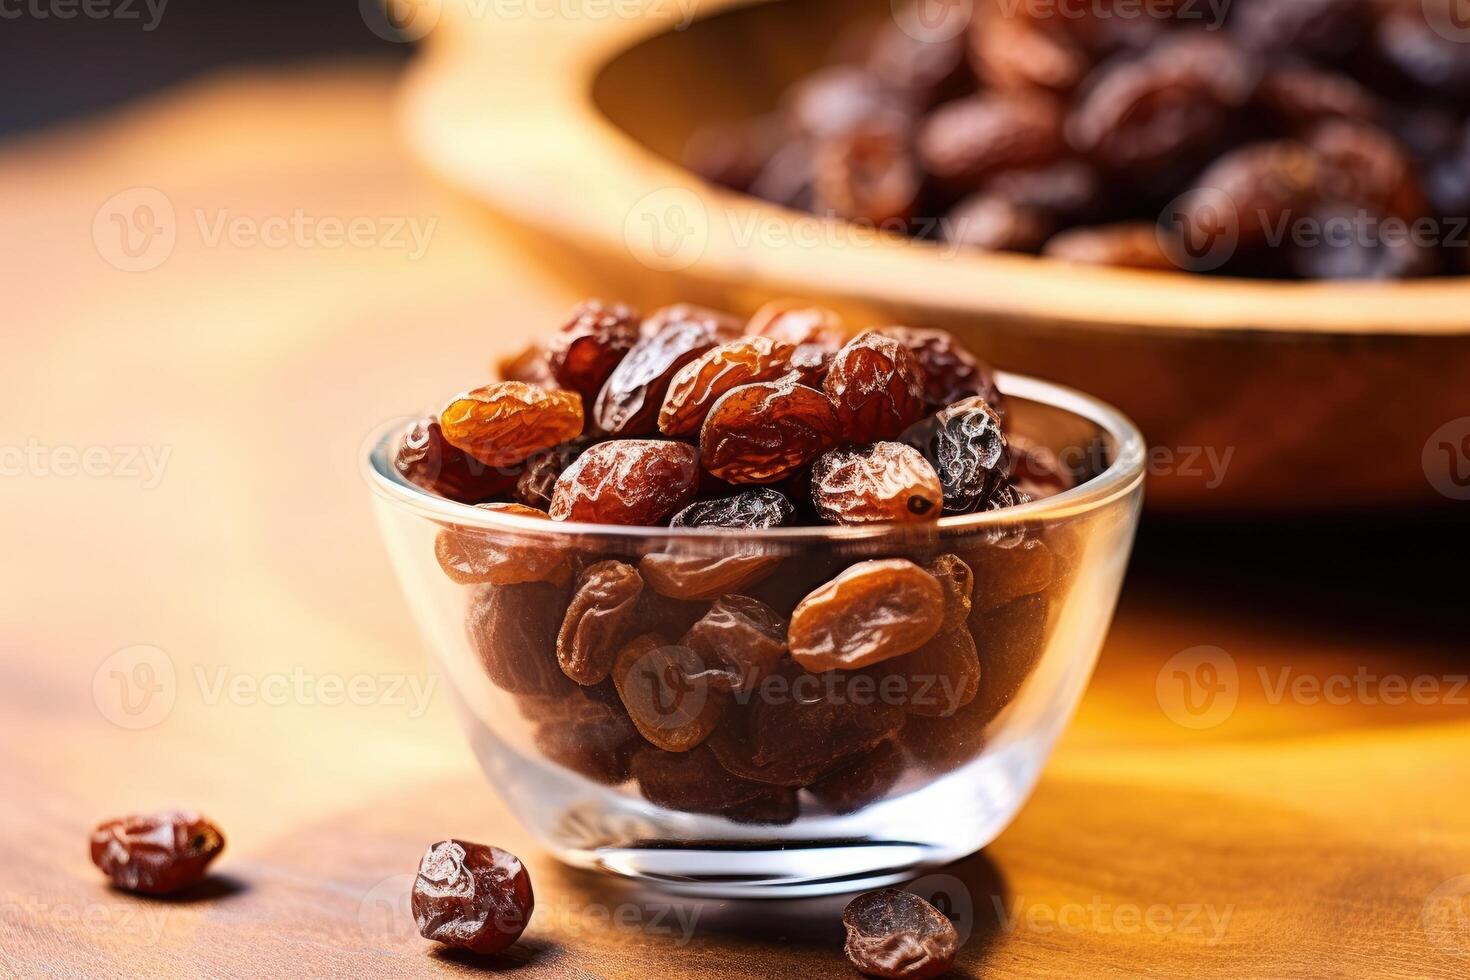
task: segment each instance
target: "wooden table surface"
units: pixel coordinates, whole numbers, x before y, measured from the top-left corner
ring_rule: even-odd
[[[550,324],[577,297],[521,255],[511,240],[420,177],[393,139],[391,70],[343,65],[207,79],[128,111],[0,149],[0,269],[5,350],[0,360],[0,623],[0,967],[18,976],[405,976],[479,972],[485,965],[430,950],[401,912],[410,876],[426,843],[455,834],[517,850],[534,873],[539,910],[515,955],[489,965],[521,977],[844,977],[836,901],[683,904],[558,866],[534,848],[481,777],[423,654],[371,522],[356,455],[376,424],[483,376],[488,354]],[[1470,972],[1470,724],[1462,584],[1435,593],[1433,561],[1464,555],[1464,527],[1363,521],[1334,527],[1150,525],[1092,687],[1028,807],[990,849],[945,872],[962,882],[969,938],[957,975],[1005,977],[1462,977]],[[208,889],[177,901],[149,901],[109,891],[84,854],[88,828],[107,815],[171,805],[198,806],[221,824],[230,842]],[[1204,645],[1222,688],[1186,706],[1175,655]],[[322,221],[367,219],[354,245]],[[172,211],[173,240],[138,237],[166,225]]]

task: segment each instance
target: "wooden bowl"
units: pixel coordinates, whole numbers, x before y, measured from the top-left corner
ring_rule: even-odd
[[[1426,473],[1426,444],[1441,425],[1470,414],[1470,277],[1381,284],[1271,282],[1083,267],[1020,255],[949,251],[940,245],[861,231],[709,186],[677,163],[690,133],[712,119],[745,118],[772,108],[785,85],[820,62],[842,25],[889,5],[865,0],[700,3],[700,18],[685,24],[689,0],[651,0],[641,17],[595,16],[628,7],[587,2],[584,16],[486,20],[476,0],[444,0],[443,22],[405,83],[403,119],[411,144],[436,173],[480,203],[579,289],[644,305],[686,298],[747,313],[769,298],[797,294],[829,304],[859,324],[897,322],[947,328],[1000,367],[1061,381],[1112,402],[1133,417],[1153,445],[1148,492],[1152,507],[1178,511],[1302,511],[1415,508],[1448,502]]]

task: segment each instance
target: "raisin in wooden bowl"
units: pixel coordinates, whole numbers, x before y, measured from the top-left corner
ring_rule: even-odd
[[[826,63],[835,41],[860,19],[890,15],[888,0],[797,0],[748,4],[722,0],[701,4],[693,24],[680,23],[674,7],[653,5],[649,18],[491,24],[447,0],[438,39],[409,77],[405,117],[411,143],[437,174],[468,192],[587,293],[615,293],[650,307],[679,297],[748,313],[775,295],[806,295],[856,318],[944,327],[993,362],[1091,392],[1128,412],[1157,447],[1149,467],[1149,506],[1177,512],[1268,512],[1453,506],[1441,489],[1459,462],[1454,438],[1432,439],[1443,425],[1464,416],[1463,379],[1470,375],[1470,284],[1464,276],[1381,282],[1294,282],[1114,268],[836,228],[798,209],[805,182],[773,166],[757,197],[716,186],[684,168],[686,147],[708,124],[752,119],[781,106],[791,85]],[[978,201],[966,211],[973,226],[1041,242],[1051,231],[993,201]],[[862,175],[850,161],[882,161],[892,144],[879,124],[834,165]],[[1261,95],[1282,111],[1322,88],[1303,87],[1287,67]],[[1426,51],[1434,68],[1435,37],[1405,29],[1386,35],[1404,57]],[[1014,70],[1057,63],[1000,37],[991,54],[1019,53]],[[1098,242],[1070,234],[1052,250],[1077,260],[1099,255]],[[902,195],[903,178],[880,168],[856,188]],[[969,114],[960,125],[1013,131],[999,110]],[[1433,177],[1445,195],[1464,185],[1465,167],[1449,167]],[[1316,100],[1351,112],[1353,94],[1329,85]],[[898,49],[887,67],[900,81],[913,66]],[[728,151],[725,164],[731,183],[750,162]],[[1149,245],[1120,235],[1111,250],[1118,256]],[[1038,191],[1053,197],[1071,186],[1064,173]],[[1257,2],[1251,6],[1319,10],[1335,5]],[[1470,45],[1457,44],[1444,70],[1465,62]],[[556,60],[523,55],[542,45],[558,50]],[[1096,131],[1099,153],[1113,152],[1104,126]],[[1261,35],[1291,37],[1290,26],[1266,26]],[[842,114],[818,101],[817,122]],[[1246,128],[1265,121],[1265,110],[1250,109]],[[1337,31],[1302,43],[1334,44]],[[798,208],[770,203],[786,193]],[[852,208],[839,185],[833,200]],[[1035,141],[1015,152],[1041,154]],[[1470,252],[1445,248],[1450,261]],[[517,99],[486,97],[512,89]]]
[[[499,382],[452,399],[433,417],[384,427],[364,462],[380,525],[425,640],[456,693],[484,772],[525,825],[560,859],[688,892],[715,895],[808,894],[851,890],[969,854],[988,843],[1017,812],[1086,684],[1119,590],[1142,497],[1143,446],[1137,430],[1115,410],[1073,391],[1017,375],[980,373],[925,331],[862,332],[814,366],[802,367],[791,314],[758,320],[719,343],[691,343],[697,324],[723,331],[729,318],[682,306],[641,317],[611,305],[584,309],[548,346],[552,380]],[[618,354],[601,363],[602,384],[562,398],[593,357],[564,357],[590,335]],[[830,319],[798,312],[802,330],[821,332]],[[745,382],[711,397],[735,373]],[[785,373],[761,380],[776,361]]]

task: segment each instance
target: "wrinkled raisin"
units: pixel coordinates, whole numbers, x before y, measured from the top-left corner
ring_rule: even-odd
[[[940,583],[944,593],[945,609],[941,632],[961,629],[966,625],[971,610],[974,587],[974,575],[969,565],[956,555],[947,553],[938,556],[925,564],[924,569]]]
[[[1248,247],[1267,241],[1267,237],[1292,211],[1310,202],[1319,182],[1319,162],[1317,156],[1297,141],[1277,141],[1254,144],[1222,155],[1200,175],[1195,188],[1184,198],[1174,215],[1187,256],[1208,256],[1218,239]]]
[[[561,670],[556,656],[556,641],[568,599],[565,585],[537,582],[482,586],[471,600],[467,628],[473,645],[491,682],[508,693],[557,697],[566,697],[578,688]]]
[[[995,92],[959,100],[938,107],[922,124],[916,139],[917,152],[924,169],[941,184],[956,191],[976,190],[986,178],[1013,168],[1036,166],[1053,162],[1062,152],[1062,109],[1056,100],[1042,92],[1016,92],[1006,93]]]
[[[779,826],[791,824],[799,815],[800,809],[799,796],[794,788],[766,787],[762,793],[754,798],[723,811],[721,815],[734,822],[746,824]]]
[[[959,245],[994,251],[1036,252],[1055,229],[1055,221],[1045,212],[1018,204],[992,192],[982,192],[968,197],[958,203],[945,217],[943,227],[946,241]]]
[[[1386,131],[1372,125],[1330,119],[1316,127],[1307,139],[1307,144],[1322,162],[1319,193],[1327,201],[1365,208],[1379,215],[1412,218],[1423,214],[1427,207],[1415,164],[1404,147]]]
[[[154,814],[134,815],[103,821],[90,835],[90,853],[92,862],[107,875],[117,888],[144,894],[159,895],[178,891],[202,880],[209,865],[223,849],[225,841],[218,828],[202,815],[188,811],[171,811]]]
[[[515,467],[491,467],[448,443],[436,418],[426,417],[415,422],[405,434],[395,454],[394,465],[398,473],[414,484],[448,499],[463,503],[475,503],[504,494],[517,481],[518,471]]]
[[[869,751],[842,764],[816,782],[807,787],[814,797],[829,811],[838,815],[854,813],[883,798],[899,780],[904,770],[903,754],[895,740],[885,740]]]
[[[717,527],[762,530],[789,525],[796,512],[790,501],[779,491],[766,487],[757,487],[727,497],[695,502],[674,515],[670,522],[671,527]]]
[[[900,341],[868,330],[854,338],[837,353],[827,373],[824,388],[834,407],[845,437],[853,442],[870,442],[894,438],[925,415],[924,372],[913,352]]]
[[[975,587],[973,606],[976,611],[983,613],[1023,596],[1039,593],[1051,585],[1056,573],[1056,558],[1051,549],[1042,539],[1027,537],[1017,542],[1009,542],[995,546],[978,547],[965,552],[965,559],[974,571]]]
[[[1009,469],[1007,444],[1000,417],[982,397],[972,397],[956,403],[938,413],[933,431],[925,434],[921,449],[936,469],[942,486],[945,513],[969,513],[983,508],[1006,479]]]
[[[517,531],[490,531],[460,526],[450,526],[442,529],[435,538],[435,555],[446,575],[457,584],[510,584],[522,582],[564,580],[569,573],[563,553],[555,549],[523,540]],[[476,505],[479,509],[535,519],[547,519],[545,512],[516,503],[490,503]]]
[[[942,488],[933,467],[918,451],[902,443],[880,442],[862,448],[831,450],[813,464],[811,476],[811,497],[818,514],[825,521],[840,524],[857,524],[881,522],[911,522],[937,520],[942,510]]]
[[[599,430],[609,435],[630,436],[649,434],[656,431],[659,412],[670,383],[679,369],[720,342],[725,325],[704,311],[688,307],[673,307],[659,311],[643,323],[643,336],[627,353],[608,377],[596,399],[591,417]]]
[[[870,975],[898,980],[921,980],[938,976],[952,969],[959,946],[959,937],[954,925],[932,905],[917,895],[890,888],[862,894],[849,903],[842,916],[847,935],[844,951],[849,962],[857,969]]]
[[[491,467],[503,467],[520,463],[537,451],[547,449],[582,434],[583,416],[581,401],[574,392],[543,388],[517,381],[501,381],[458,395],[439,415],[445,440]]]
[[[1328,117],[1337,117],[1371,123],[1380,115],[1377,99],[1350,76],[1303,65],[1290,65],[1273,68],[1263,76],[1257,94],[1257,100],[1272,116],[1279,127],[1292,133],[1299,132],[1308,125]]]
[[[613,693],[613,705],[587,695],[574,695],[556,702],[557,708],[552,712],[541,711],[531,719],[538,723],[534,738],[537,748],[551,761],[603,785],[617,785],[628,780],[632,753],[643,742],[626,711]]]
[[[1012,483],[1034,499],[1046,498],[1070,489],[1075,485],[1075,479],[1052,450],[1019,434],[1015,434],[1008,439],[1008,448],[1012,464]]]
[[[687,752],[670,752],[646,745],[635,752],[630,769],[644,797],[657,806],[676,811],[702,813],[720,813],[768,795],[769,786],[735,776],[720,764],[708,746],[700,745]]]
[[[600,443],[586,451],[559,476],[548,513],[555,520],[627,525],[654,526],[665,524],[670,515],[690,502],[698,491],[699,453],[694,447],[674,442],[631,439]]]
[[[431,844],[421,860],[411,894],[411,907],[421,935],[426,939],[481,954],[496,954],[511,946],[522,934],[535,907],[530,878],[519,858],[497,847],[453,839]]]
[[[774,483],[808,464],[837,441],[839,434],[839,423],[831,402],[823,392],[801,385],[789,378],[779,381],[754,383],[733,389],[720,398],[709,412],[701,431],[701,452],[705,468],[713,475],[732,483]]]
[[[890,122],[880,117],[867,120],[843,132],[817,141],[812,153],[814,210],[896,231],[912,216],[920,190],[921,175],[910,150],[909,125],[905,118]]]
[[[528,458],[515,483],[515,495],[521,503],[543,510],[549,509],[557,480],[564,471],[584,452],[598,441],[596,437],[585,435],[545,450],[538,452]]]
[[[1034,669],[1045,648],[1047,604],[1043,595],[1021,597],[996,609],[982,612],[978,610],[972,620],[972,634],[975,639],[984,679],[975,698],[960,720],[976,728],[984,726],[1010,704]]]
[[[897,340],[913,352],[924,374],[924,394],[927,408],[936,411],[967,397],[980,396],[1000,413],[1003,402],[990,366],[976,358],[946,330],[893,326],[884,328],[884,333]]]
[[[716,401],[733,388],[752,382],[774,380],[788,374],[793,345],[769,337],[749,336],[714,347],[680,369],[673,377],[659,415],[659,430],[670,436],[696,436],[706,416]]]
[[[516,381],[543,387],[555,387],[545,348],[540,341],[530,344],[515,353],[497,359],[493,366],[493,374],[499,381]]]
[[[808,595],[793,611],[789,628],[788,643],[793,659],[810,671],[858,668],[906,653],[924,644],[937,633],[944,620],[944,590],[934,577],[906,559],[883,559],[857,563]]]
[[[895,701],[912,714],[934,717],[949,717],[975,698],[981,678],[981,667],[974,640],[967,627],[963,625],[957,628],[941,632],[919,648],[868,669],[881,686],[887,682],[895,693]]]
[[[757,546],[732,545],[731,553],[709,556],[661,553],[645,555],[640,561],[639,570],[654,590],[667,596],[688,599],[712,599],[733,591],[739,591],[769,576],[781,563],[781,557],[761,551]]]
[[[546,355],[550,373],[562,387],[578,392],[589,406],[593,403],[608,377],[639,338],[639,317],[635,310],[621,304],[607,305],[596,299],[586,301],[578,306],[567,323],[546,341]]]
[[[606,679],[620,644],[635,621],[639,597],[645,584],[635,567],[615,560],[605,560],[589,566],[580,573],[571,602],[568,606],[556,642],[557,657],[564,673],[579,684],[594,685]]]
[[[745,596],[732,594],[720,598],[683,636],[679,643],[700,655],[710,685],[714,690],[741,692],[752,690],[761,679],[771,673],[786,650],[787,626],[785,619],[764,603]]]
[[[724,711],[725,698],[711,687],[709,679],[703,676],[703,664],[698,654],[686,647],[674,645],[658,634],[642,634],[626,644],[617,654],[613,668],[613,678],[625,708],[644,739],[661,749],[671,752],[686,752],[703,742],[714,729]]]
[[[1179,268],[1167,249],[1156,225],[1146,222],[1123,222],[1111,225],[1076,228],[1061,232],[1049,239],[1042,249],[1042,256],[1082,264],[1171,271]]]

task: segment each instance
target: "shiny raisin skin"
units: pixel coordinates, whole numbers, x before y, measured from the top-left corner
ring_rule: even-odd
[[[538,451],[547,449],[580,435],[584,426],[581,399],[574,392],[546,388],[515,381],[501,381],[458,395],[439,415],[445,440],[489,466],[502,467],[520,463]]]
[[[629,439],[601,443],[586,451],[558,477],[549,512],[553,520],[625,525],[658,526],[696,497],[699,478],[699,453],[694,447],[674,442]]]
[[[735,328],[705,311],[689,307],[675,307],[655,312],[641,327],[642,335],[610,374],[597,397],[591,418],[600,432],[623,437],[651,434],[656,431],[659,413],[672,379],[681,368],[723,340]]]
[[[765,304],[752,315],[745,328],[747,335],[766,337],[797,347],[814,344],[836,350],[845,340],[841,319],[834,311],[792,300],[774,300]]]
[[[899,341],[915,355],[924,375],[924,395],[927,409],[935,411],[968,397],[979,396],[998,409],[1002,402],[991,367],[963,347],[947,330],[893,326],[883,328],[883,333]]]
[[[913,215],[921,187],[921,175],[910,150],[909,124],[906,119],[888,120],[884,116],[865,121],[845,132],[816,141],[812,157],[814,210],[890,230],[900,230]]]
[[[90,836],[91,861],[108,876],[117,888],[142,894],[159,895],[173,893],[197,883],[204,878],[208,866],[222,851],[225,841],[218,828],[201,814],[187,811],[172,811],[154,814],[132,815],[100,823]]]
[[[780,555],[763,553],[756,547],[738,548],[732,553],[712,556],[665,554],[649,554],[640,559],[639,570],[652,589],[666,596],[684,599],[712,599],[730,592],[742,590],[771,575],[782,562]]]
[[[849,903],[842,916],[847,935],[844,951],[849,963],[865,974],[897,980],[920,980],[939,976],[952,970],[959,945],[959,936],[953,924],[931,904],[917,895],[889,887],[860,895]]]
[[[872,442],[894,439],[926,414],[924,394],[925,379],[923,370],[913,352],[899,341],[869,330],[854,338],[837,353],[827,373],[824,388],[833,405],[844,436],[852,442]]]
[[[793,345],[768,337],[750,336],[712,348],[679,370],[672,379],[659,416],[659,430],[670,436],[697,436],[706,416],[717,400],[735,387],[754,382],[775,380],[789,373]]]
[[[939,478],[932,465],[915,449],[897,442],[881,442],[860,448],[831,450],[813,464],[811,476],[811,496],[818,515],[824,520],[836,524],[905,523],[937,520],[942,512],[943,498]]]
[[[619,304],[605,304],[598,300],[588,300],[577,307],[567,323],[546,342],[546,357],[550,372],[560,386],[578,392],[588,406],[593,403],[608,377],[639,338],[639,316],[632,308]]]
[[[519,858],[497,847],[453,839],[431,844],[421,860],[411,894],[411,908],[421,936],[432,941],[486,955],[500,953],[516,942],[526,928],[535,906],[530,876]]]
[[[975,699],[981,678],[981,667],[974,639],[962,621],[962,626],[940,632],[918,649],[870,668],[870,673],[882,683],[887,679],[897,693],[897,700],[911,714],[932,717],[949,717]]]
[[[463,503],[476,503],[505,494],[518,478],[519,470],[513,467],[493,467],[485,464],[452,445],[445,438],[437,418],[427,417],[415,422],[405,434],[395,454],[394,467],[405,479],[422,488],[451,500]]]
[[[544,387],[555,387],[555,383],[546,354],[545,347],[538,341],[530,344],[515,353],[498,358],[492,365],[494,375],[498,380],[509,381],[517,381]]]
[[[1000,417],[983,398],[975,397],[957,402],[937,414],[935,429],[926,442],[924,452],[933,464],[941,481],[945,513],[965,514],[982,509],[995,494],[1009,474],[1009,458],[1007,444]]]
[[[1041,92],[992,92],[942,105],[926,118],[917,135],[917,151],[923,167],[939,184],[957,192],[976,190],[986,178],[1011,169],[1052,163],[1063,152],[1061,104],[1055,99]]]
[[[775,610],[760,601],[738,594],[722,596],[681,638],[680,643],[699,655],[705,666],[705,671],[713,690],[741,692],[752,690],[759,681],[773,671],[786,650],[787,622]]]
[[[974,573],[970,566],[956,555],[947,553],[936,557],[922,567],[940,583],[944,593],[945,609],[941,632],[961,629],[966,626],[972,607],[974,587]]]
[[[569,575],[564,555],[558,550],[521,540],[514,532],[489,531],[459,526],[444,527],[435,538],[435,555],[446,575],[457,584],[510,584],[522,582],[561,580]],[[548,519],[545,512],[521,504],[493,502],[477,505],[478,509],[534,519]]]
[[[695,502],[674,515],[670,522],[671,527],[718,527],[763,530],[792,524],[796,510],[788,498],[778,491],[767,487],[758,487],[727,497]]]
[[[764,484],[777,482],[796,472],[836,443],[840,435],[839,420],[826,394],[788,379],[750,384],[733,389],[717,401],[706,418],[701,431],[701,455],[706,471],[719,478],[735,484]]]
[[[585,435],[546,450],[535,453],[527,459],[515,483],[514,495],[521,503],[544,511],[549,510],[556,483],[561,474],[587,449],[599,441],[596,437]]]
[[[709,677],[703,676],[703,664],[698,654],[686,647],[675,645],[659,634],[643,634],[630,641],[618,651],[613,667],[613,679],[626,710],[643,738],[651,744],[668,752],[686,752],[702,743],[717,726],[726,704],[725,698],[712,688]]]
[[[788,633],[788,644],[793,660],[811,672],[860,668],[914,650],[936,635],[944,620],[945,607],[944,590],[934,577],[907,559],[883,559],[858,562],[809,594],[793,610]]]
[[[581,685],[595,685],[606,679],[611,669],[616,651],[635,622],[639,598],[644,586],[643,579],[633,566],[614,560],[605,560],[589,566],[579,574],[572,598],[558,633],[556,646],[558,660],[564,673]]]

